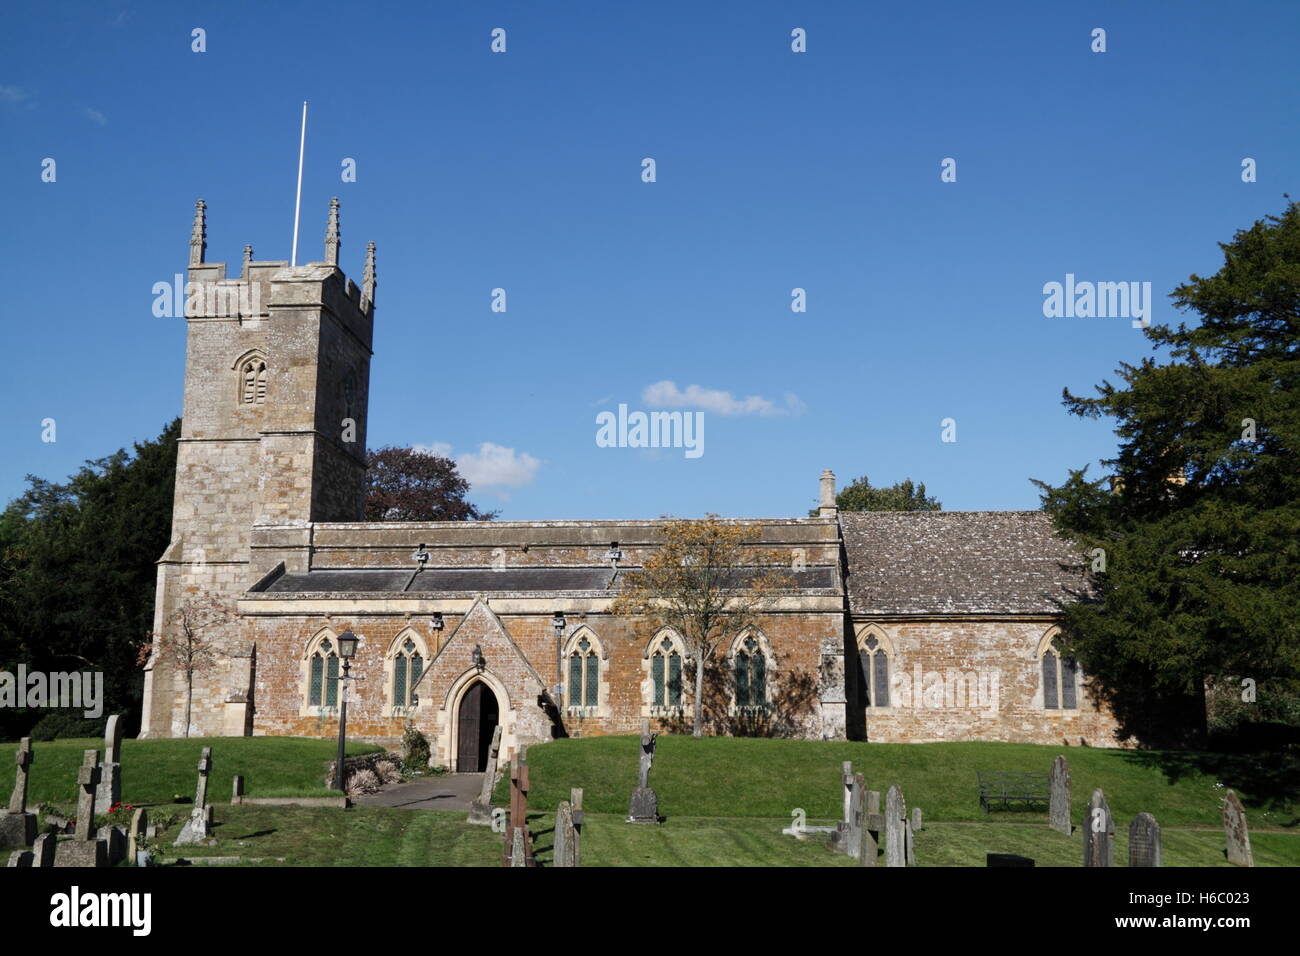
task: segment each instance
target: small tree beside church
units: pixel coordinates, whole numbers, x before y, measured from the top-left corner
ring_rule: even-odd
[[[759,535],[755,527],[724,521],[712,513],[703,520],[670,520],[663,528],[664,545],[649,556],[642,567],[623,575],[623,590],[612,606],[613,613],[642,619],[655,631],[670,627],[683,641],[688,660],[694,660],[693,736],[702,736],[705,668],[717,650],[757,624],[759,615],[773,605],[780,592],[792,586],[789,576],[781,571],[789,557],[753,546]]]
[[[161,633],[155,634],[152,640],[141,645],[141,665],[152,658],[155,664],[164,664],[172,667],[184,677],[186,689],[184,736],[189,737],[191,720],[195,675],[209,669],[217,660],[224,630],[236,619],[232,609],[228,604],[209,596],[188,598],[169,616]]]

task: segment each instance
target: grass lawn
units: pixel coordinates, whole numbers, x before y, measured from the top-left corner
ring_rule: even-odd
[[[1246,806],[1251,829],[1289,828],[1300,832],[1300,768],[1273,766],[1250,758],[982,742],[903,744],[675,736],[659,736],[651,779],[664,817],[763,817],[788,821],[794,808],[804,808],[809,818],[835,819],[841,812],[840,765],[849,760],[865,777],[868,788],[884,792],[893,782],[901,785],[908,807],[921,806],[927,821],[996,821],[1046,822],[1046,812],[995,812],[987,818],[979,807],[976,773],[980,769],[1047,773],[1058,752],[1069,760],[1073,786],[1072,818],[1081,821],[1093,788],[1103,789],[1114,816],[1125,827],[1138,811],[1152,812],[1162,826],[1222,826],[1221,799],[1224,787],[1235,788]],[[552,811],[574,786],[584,788],[584,808],[593,813],[626,814],[638,767],[638,737],[603,737],[554,741],[528,749],[531,782],[530,808]],[[508,781],[503,780],[495,796],[500,805],[507,803]]]
[[[256,797],[323,796],[338,795],[324,786],[325,772],[337,753],[337,741],[281,737],[239,737],[142,740],[122,741],[122,802],[129,804],[171,803],[176,795],[193,798],[196,786],[199,755],[203,747],[212,747],[212,769],[209,779],[210,802],[229,802],[232,776],[243,775],[246,795]],[[77,775],[86,749],[103,749],[103,739],[72,739],[33,743],[33,762],[29,770],[28,808],[44,802],[75,809],[77,797]],[[13,769],[17,743],[0,743],[0,805],[6,805],[14,783]],[[348,754],[368,753],[382,748],[358,742],[348,744]]]

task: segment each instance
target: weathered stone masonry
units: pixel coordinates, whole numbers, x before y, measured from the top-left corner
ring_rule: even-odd
[[[196,675],[191,735],[268,734],[334,736],[338,709],[309,701],[311,650],[349,629],[361,637],[349,707],[349,733],[391,743],[410,722],[429,737],[436,763],[454,766],[473,738],[464,734],[469,692],[491,694],[506,751],[554,737],[635,733],[644,718],[665,729],[690,710],[690,680],[679,710],[653,704],[651,644],[665,637],[609,612],[622,572],[639,566],[659,544],[663,521],[363,523],[364,456],[375,289],[374,249],[369,247],[361,289],[338,268],[337,206],[332,206],[324,263],[254,262],[248,249],[239,279],[226,279],[224,264],[205,262],[206,210],[200,201],[191,242],[190,282],[233,289],[219,315],[191,308],[171,545],[159,563],[156,628],[188,599],[205,594],[225,600],[238,613],[217,665]],[[1070,552],[1041,513],[837,514],[833,474],[823,472],[818,517],[752,520],[764,549],[789,552],[793,583],[755,633],[773,690],[797,684],[812,689],[788,731],[811,738],[916,741],[976,739],[1115,746],[1113,719],[1090,703],[1079,675],[1076,697],[1054,697],[1075,707],[1045,707],[1043,653],[1051,641],[1057,599],[1077,583]],[[555,687],[568,676],[557,665],[556,612],[563,613],[565,654],[583,640],[598,660],[598,695],[593,706],[554,708]],[[144,737],[183,734],[184,682],[156,660],[147,668]],[[413,648],[423,667],[414,704],[395,702],[394,672],[404,646]],[[887,695],[867,686],[888,677]]]

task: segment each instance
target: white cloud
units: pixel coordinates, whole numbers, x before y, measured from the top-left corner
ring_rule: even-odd
[[[24,103],[30,110],[34,105],[32,92],[21,87],[0,85],[0,102],[16,106]]]
[[[451,444],[440,442],[427,444],[414,446],[416,450],[455,460],[459,473],[471,484],[471,491],[492,490],[505,497],[499,489],[524,487],[534,482],[542,461],[525,452],[488,442],[481,443],[477,451],[454,456]]]
[[[642,392],[642,401],[652,406],[665,407],[686,407],[699,408],[724,416],[736,416],[755,415],[766,417],[801,414],[805,409],[805,404],[792,393],[786,393],[783,405],[761,396],[751,395],[739,400],[729,392],[692,384],[682,390],[670,379],[648,385]]]
[[[88,107],[83,107],[83,115],[91,121],[100,126],[106,126],[108,121],[106,116],[101,112]]]

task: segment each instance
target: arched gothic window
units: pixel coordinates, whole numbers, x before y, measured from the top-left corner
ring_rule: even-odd
[[[682,703],[682,657],[672,639],[666,636],[657,641],[651,655],[651,673],[653,685],[652,705],[656,707],[680,707]]]
[[[423,671],[424,659],[420,648],[411,637],[407,636],[400,644],[393,658],[392,706],[397,707],[414,707],[419,703],[416,688]]]
[[[309,678],[308,701],[310,707],[335,707],[338,703],[339,658],[333,642],[327,636],[319,641],[309,659]]]
[[[587,636],[583,635],[572,647],[569,657],[569,677],[566,689],[568,707],[595,709],[599,704],[599,654]]]
[[[241,402],[246,405],[265,403],[267,384],[267,370],[266,361],[258,356],[252,356],[241,364]]]
[[[753,635],[747,635],[740,643],[734,655],[735,701],[737,708],[765,707],[767,703],[767,660],[762,647]]]
[[[865,640],[861,640],[858,646],[860,673],[860,686],[865,707],[890,707],[889,688],[889,651],[876,633],[868,632]]]
[[[1064,655],[1059,637],[1055,636],[1045,642],[1041,654],[1041,664],[1044,708],[1050,710],[1078,708],[1078,682],[1079,670],[1076,660]]]

